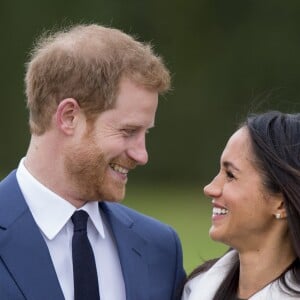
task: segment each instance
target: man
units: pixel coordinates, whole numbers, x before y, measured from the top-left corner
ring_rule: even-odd
[[[65,299],[140,300],[161,300],[176,299],[176,293],[185,275],[182,265],[181,245],[175,232],[169,227],[117,203],[124,197],[128,173],[137,166],[146,164],[148,159],[145,141],[146,132],[153,126],[159,94],[169,89],[170,76],[160,58],[153,53],[150,47],[135,40],[121,31],[96,25],[80,25],[42,38],[36,45],[28,64],[25,80],[31,139],[26,157],[22,159],[17,170],[8,175],[0,184],[0,299],[55,300]],[[84,216],[85,221],[80,220],[82,228],[77,228],[76,215]],[[74,232],[82,234],[77,244]],[[96,293],[91,297],[90,290]]]

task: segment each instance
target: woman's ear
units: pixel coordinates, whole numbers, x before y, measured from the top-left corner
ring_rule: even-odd
[[[281,196],[277,198],[279,199],[274,200],[276,201],[275,212],[274,210],[274,215],[276,219],[282,219],[286,218],[287,214],[286,213],[286,209],[284,204],[283,195],[279,195]]]
[[[80,107],[78,103],[75,99],[71,98],[67,98],[67,99],[62,100],[59,104],[56,111],[55,116],[56,127],[62,132],[67,135],[72,135],[81,115],[81,111]]]

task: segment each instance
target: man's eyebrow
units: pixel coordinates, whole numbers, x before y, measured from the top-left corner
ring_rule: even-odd
[[[236,167],[233,163],[228,161],[225,161],[221,164],[226,168],[231,168],[237,171],[240,171],[240,169]]]
[[[130,128],[134,129],[143,128],[143,125],[139,124],[132,124],[126,123],[124,124],[120,127],[126,128]],[[150,126],[146,128],[148,129],[152,129],[156,126],[154,124],[150,124]]]

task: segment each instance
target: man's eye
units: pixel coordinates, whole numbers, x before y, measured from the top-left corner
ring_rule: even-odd
[[[122,130],[125,135],[128,136],[132,136],[136,131],[136,129],[124,129]]]

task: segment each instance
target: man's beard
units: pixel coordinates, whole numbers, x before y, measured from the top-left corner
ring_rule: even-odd
[[[71,148],[65,156],[65,171],[72,184],[72,186],[77,193],[76,197],[84,201],[93,200],[100,200],[102,196],[100,192],[104,179],[105,171],[108,165],[105,160],[104,155],[96,149],[95,145],[90,141],[85,146],[83,145]]]
[[[109,166],[109,162],[102,151],[98,148],[92,140],[90,140],[81,145],[69,149],[68,153],[65,154],[65,171],[71,183],[73,189],[72,193],[75,193],[75,197],[83,201],[99,201],[103,200],[110,201],[119,201],[123,199],[125,194],[125,185],[122,181],[117,181],[107,176]]]

